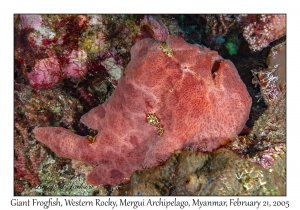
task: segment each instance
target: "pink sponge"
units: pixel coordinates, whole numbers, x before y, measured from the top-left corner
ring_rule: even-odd
[[[85,137],[79,136],[66,129],[53,127],[37,128],[34,131],[37,139],[50,147],[53,151],[62,156],[73,159],[82,160],[97,167],[87,176],[87,181],[94,185],[103,184],[116,185],[124,181],[136,170],[156,165],[159,160],[164,160],[175,150],[187,147],[204,151],[212,151],[240,132],[248,118],[251,105],[251,99],[244,84],[240,78],[235,67],[230,61],[222,59],[216,52],[197,45],[190,45],[180,38],[169,36],[166,44],[152,39],[144,39],[136,43],[131,50],[132,59],[126,68],[126,75],[120,79],[118,87],[109,99],[103,104],[93,109],[80,119],[83,123],[99,132],[92,143]]]

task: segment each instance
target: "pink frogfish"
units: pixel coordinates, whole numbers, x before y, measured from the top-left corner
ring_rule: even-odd
[[[162,42],[152,39],[144,39],[137,42],[131,49],[131,60],[126,69],[126,74],[121,78],[115,91],[107,101],[82,116],[81,121],[87,126],[99,132],[92,143],[86,136],[79,136],[67,129],[59,127],[42,127],[33,129],[37,140],[45,144],[57,154],[63,157],[83,161],[96,167],[86,178],[91,185],[108,184],[114,186],[126,181],[134,171],[153,166],[168,158],[174,151],[188,148],[200,151],[211,151],[226,143],[231,138],[240,133],[248,119],[252,101],[250,96],[233,63],[220,57],[217,52],[195,44],[189,44],[179,37],[169,36],[166,42]]]

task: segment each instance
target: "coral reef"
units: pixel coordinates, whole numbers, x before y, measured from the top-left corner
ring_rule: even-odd
[[[251,138],[255,140],[264,142],[281,143],[285,144],[286,140],[286,43],[284,42],[278,45],[277,45],[271,49],[268,57],[267,62],[268,68],[263,69],[258,72],[258,82],[260,86],[262,96],[264,100],[268,105],[268,109],[264,111],[260,117],[254,124],[253,129],[249,136]]]
[[[63,79],[70,80],[75,83],[81,82],[87,78],[87,73],[94,75],[95,71],[95,63],[99,64],[109,58],[114,59],[122,70],[129,60],[129,52],[132,45],[132,41],[140,32],[140,27],[134,25],[134,21],[120,16],[82,15],[15,15],[15,29],[16,33],[15,38],[16,43],[15,48],[15,57],[24,78],[27,80],[32,87],[42,89],[51,88],[57,84]],[[42,19],[38,24],[33,21],[37,20]],[[110,39],[106,39],[109,33]],[[113,79],[117,85],[117,79]],[[32,23],[35,27],[32,26],[28,23]],[[113,21],[118,18],[118,22]],[[106,69],[103,66],[99,68]]]
[[[202,15],[202,16],[205,20],[207,25],[206,26],[206,33],[211,35],[214,38],[221,37],[225,37],[228,33],[231,28],[238,22],[238,15],[231,15],[221,14],[213,15],[207,14],[209,15]]]
[[[278,39],[286,34],[286,14],[262,14],[260,15],[248,15],[242,16],[242,22],[245,22],[245,25],[243,29],[243,35],[249,44],[250,49],[254,51],[259,51],[266,47],[273,41]]]
[[[252,131],[250,135],[251,138],[259,140],[272,140],[272,142],[286,142],[286,92],[284,89],[283,92],[279,92],[277,97],[278,97],[276,101],[273,101],[272,105],[269,106],[268,109],[263,112],[263,113],[255,123]]]
[[[25,124],[21,122],[15,122],[14,145],[14,167],[15,171],[14,176],[14,190],[18,193],[22,192],[25,188],[32,187],[36,187],[40,182],[38,175],[38,171],[39,165],[45,157],[45,152],[44,148],[40,145],[34,143],[30,137],[29,132]]]
[[[249,135],[250,138],[254,140],[254,144],[249,145],[255,153],[248,157],[249,161],[258,163],[264,167],[267,168],[274,164],[286,154],[286,93],[285,89],[278,92],[277,99],[270,104],[267,110],[266,109],[263,113],[255,123],[252,131]]]
[[[277,103],[280,92],[285,92],[286,86],[286,42],[284,42],[279,44],[272,48],[271,48],[267,61],[268,68],[262,70],[258,72],[258,75],[259,83],[262,95],[264,99],[267,104],[272,106],[272,103]]]
[[[258,195],[285,195],[285,188],[282,188],[280,181],[285,181],[285,179],[269,171],[258,165],[241,158],[233,152],[227,149],[221,148],[214,152],[210,153],[206,153],[186,151],[177,151],[168,159],[164,165],[154,167],[140,171],[136,171],[132,176],[129,183],[120,188],[119,195],[181,195]]]
[[[254,123],[252,130],[248,136],[240,136],[225,146],[251,162],[259,164],[273,173],[275,178],[280,180],[281,184],[278,184],[281,194],[285,194],[286,165],[286,104],[286,43],[284,42],[278,45],[277,45],[270,50],[267,61],[268,68],[263,69],[258,72],[257,82],[260,87],[261,93],[259,96],[260,100],[263,96],[264,101],[268,104],[268,106]]]
[[[228,186],[235,186],[238,191],[230,191],[239,195],[286,195],[286,75],[285,15],[267,14],[246,15],[234,14],[177,15],[169,14],[147,15],[127,14],[123,15],[65,14],[50,15],[44,14],[15,14],[14,19],[14,109],[14,195],[196,195],[203,193],[209,188],[213,195],[222,194],[231,195],[222,191]],[[86,137],[82,139],[94,148],[97,144],[97,131],[83,125],[79,120],[82,115],[97,106],[114,98],[112,94],[117,87],[122,85],[119,80],[128,74],[126,67],[130,60],[130,51],[133,45],[142,39],[149,38],[164,41],[171,35],[179,36],[189,43],[195,43],[218,51],[219,55],[233,62],[252,99],[252,105],[249,118],[246,124],[249,128],[243,129],[241,136],[223,139],[224,148],[231,150],[242,159],[223,149],[222,154],[217,151],[212,153],[199,153],[194,150],[205,151],[204,145],[188,144],[183,146],[184,151],[176,151],[166,162],[164,157],[156,157],[155,167],[144,169],[148,166],[143,162],[137,165],[138,171],[134,172],[130,180],[128,175],[120,181],[128,183],[112,187],[108,185],[91,186],[85,179],[93,170],[97,164],[90,165],[85,162],[63,158],[53,152],[36,139],[32,131],[35,127],[56,126],[67,128],[74,133]],[[163,116],[161,111],[151,112],[147,109],[140,124],[146,124],[152,132],[149,138],[155,140],[157,148],[166,149],[169,145],[162,143],[170,131],[164,120],[174,115]],[[216,172],[210,167],[216,156],[227,157],[234,162],[240,162],[253,169],[259,174],[266,174],[266,179],[256,178],[237,170],[235,166],[225,169],[214,163],[226,176],[220,175],[221,179],[215,178]],[[174,50],[166,43],[160,43],[159,48],[168,58],[174,57]],[[115,168],[105,162],[117,153],[123,153],[109,147],[105,158],[102,163],[110,168]],[[192,115],[189,109],[178,109],[175,114],[179,111],[185,112],[184,116],[179,119],[177,128],[185,128],[181,120]],[[118,123],[104,121],[105,129],[99,131],[98,137],[102,135],[104,130],[120,127]],[[217,81],[220,67],[216,61],[211,70],[213,81]],[[129,112],[123,116],[121,124],[136,117]],[[181,79],[175,79],[176,84],[184,79],[189,79],[191,75],[187,71]],[[153,79],[159,84],[164,75],[157,78],[152,75],[146,81]],[[124,98],[129,96],[133,89],[125,89]],[[123,109],[123,104],[113,108],[116,113]],[[142,148],[132,147],[136,153],[143,152]],[[151,106],[153,101],[147,97],[146,103]],[[222,119],[214,127],[221,128]],[[161,65],[157,62],[148,69],[151,73],[154,65]],[[175,92],[173,87],[164,96]],[[134,98],[129,105],[135,107]],[[234,171],[239,179],[233,179]],[[267,184],[261,185],[261,181],[267,180]],[[220,159],[223,164],[232,164]],[[130,129],[126,129],[123,133],[130,133]],[[151,91],[145,91],[144,98]],[[189,90],[188,85],[181,88]],[[256,189],[251,186],[260,186]],[[89,153],[94,156],[96,152]],[[141,158],[146,158],[144,153]]]
[[[207,41],[211,41],[220,37],[226,37],[231,29],[239,22],[239,16],[237,15],[217,14],[215,15],[208,14],[206,15],[201,15],[201,16],[205,21],[206,23],[205,30],[207,38]],[[196,18],[195,15],[194,18]]]
[[[92,110],[81,118],[82,123],[99,132],[91,144],[86,137],[77,135],[63,128],[37,128],[33,131],[37,139],[47,145],[56,153],[64,157],[81,160],[98,167],[86,178],[93,185],[104,184],[116,185],[122,182],[134,171],[144,166],[148,167],[157,164],[158,159],[165,160],[174,150],[186,147],[206,151],[210,151],[227,142],[225,140],[239,133],[242,129],[248,117],[251,104],[251,99],[235,68],[231,62],[224,60],[215,52],[197,45],[188,45],[183,39],[176,37],[169,37],[166,45],[151,39],[144,39],[135,44],[131,51],[132,58],[126,69],[126,75],[120,81],[117,89],[106,103]],[[154,127],[150,119],[147,124],[146,116],[150,113],[154,114],[157,122]],[[113,126],[113,131],[108,129],[107,125]],[[217,125],[224,121],[222,128]]]
[[[29,196],[27,195],[34,196],[44,195],[42,196],[55,195],[60,196],[65,195],[80,196],[92,194],[98,188],[98,194],[102,193],[103,195],[107,195],[106,190],[99,187],[92,186],[85,182],[85,178],[81,174],[77,173],[75,169],[73,169],[73,165],[72,161],[56,156],[52,154],[48,154],[45,159],[40,165],[39,170],[39,174],[40,184],[30,189],[26,189],[26,190],[22,192],[22,195]],[[75,168],[79,168],[80,163],[75,163]]]
[[[54,125],[58,126],[61,125],[73,129],[74,122],[78,121],[79,114],[83,111],[78,104],[77,100],[69,96],[65,96],[65,93],[57,89],[51,90],[36,90],[31,88],[30,86],[15,84],[14,101],[15,108],[14,119],[15,123],[14,132],[14,147],[15,189],[16,193],[20,193],[26,189],[37,186],[40,182],[39,177],[39,165],[43,160],[47,153],[42,145],[37,142],[32,134],[33,128],[37,126],[49,126]]]
[[[32,126],[31,129],[37,126],[62,125],[66,127],[72,128],[73,124],[78,120],[78,117],[83,113],[83,108],[80,104],[78,100],[72,97],[65,94],[62,90],[58,89],[40,90],[36,90],[30,87],[25,85],[15,84],[15,120],[23,120],[23,122],[28,121],[30,126]]]

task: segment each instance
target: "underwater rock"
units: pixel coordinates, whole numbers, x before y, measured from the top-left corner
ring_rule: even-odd
[[[167,160],[165,164],[140,171],[136,171],[132,176],[129,183],[124,186],[120,189],[119,195],[136,195],[151,196],[159,194],[163,196],[168,195],[176,196],[181,195],[222,195],[230,196],[253,195],[286,195],[285,182],[285,177],[279,174],[284,168],[283,166],[284,160],[279,162],[275,168],[269,171],[257,164],[252,163],[241,157],[229,150],[224,148],[220,148],[214,152],[208,153],[185,151],[177,151]],[[276,169],[280,170],[279,173],[274,172]]]

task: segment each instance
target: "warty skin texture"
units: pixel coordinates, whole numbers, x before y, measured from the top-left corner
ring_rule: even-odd
[[[98,131],[93,144],[85,137],[79,136],[64,128],[52,127],[37,128],[33,131],[37,139],[45,144],[58,154],[64,157],[83,161],[96,166],[94,170],[87,176],[87,181],[94,185],[104,184],[115,185],[122,183],[136,170],[157,165],[159,161],[164,160],[176,150],[186,148],[190,148],[205,151],[211,151],[226,143],[227,139],[237,135],[243,128],[248,118],[251,105],[251,99],[244,84],[240,78],[236,69],[230,61],[222,59],[216,52],[200,46],[187,44],[182,38],[169,36],[165,45],[152,39],[144,39],[136,43],[131,50],[131,60],[126,69],[126,75],[121,78],[117,88],[110,98],[104,103],[82,116],[81,122],[89,127]],[[154,113],[164,131],[160,136],[158,133],[158,127],[147,122],[148,113]]]

